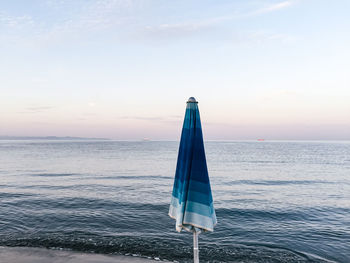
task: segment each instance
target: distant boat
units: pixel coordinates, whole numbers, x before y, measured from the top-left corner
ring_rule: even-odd
[[[265,139],[257,139],[257,141],[265,141]]]
[[[151,141],[151,139],[149,138],[143,138],[142,141]]]

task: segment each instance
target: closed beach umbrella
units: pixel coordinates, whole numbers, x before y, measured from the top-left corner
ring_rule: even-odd
[[[183,229],[193,233],[194,241],[194,262],[199,262],[198,255],[198,234],[202,232],[213,231],[214,227],[216,223],[216,219],[207,167],[198,105],[197,101],[191,96],[187,102],[187,105],[179,149],[177,164],[169,213],[170,217],[176,220],[176,229],[179,233]]]

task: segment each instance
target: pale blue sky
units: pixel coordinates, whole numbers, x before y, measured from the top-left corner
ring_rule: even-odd
[[[186,99],[192,95],[198,99],[206,139],[350,139],[350,0],[327,1],[319,0],[272,1],[268,0],[220,1],[95,0],[21,0],[0,1],[0,135],[22,135],[41,136],[45,135],[107,137],[117,139],[140,139],[146,137],[154,139],[179,139]]]

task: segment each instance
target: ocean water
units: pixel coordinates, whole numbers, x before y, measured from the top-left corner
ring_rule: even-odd
[[[42,247],[92,252],[96,253],[133,255],[182,262],[192,262],[192,234],[184,232],[180,233],[175,232],[174,221],[167,216],[176,163],[179,142],[64,141],[29,141],[0,141],[0,246],[15,246]],[[218,223],[213,233],[201,234],[199,238],[201,262],[350,262],[350,142],[276,142],[232,141],[228,142],[205,142],[207,159]]]

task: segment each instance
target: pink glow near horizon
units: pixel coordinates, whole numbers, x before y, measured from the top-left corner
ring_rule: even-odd
[[[60,2],[60,7],[46,3],[20,4],[5,0],[0,5],[0,135],[105,137],[116,139],[138,139],[146,137],[153,139],[177,139],[180,135],[187,97],[194,96],[198,100],[206,139],[254,139],[258,138],[281,139],[350,139],[350,36],[347,31],[350,26],[345,0],[331,4],[333,12],[329,12],[330,4],[312,1],[263,1],[221,1],[201,3],[183,0],[174,5],[158,5],[150,1],[141,6],[132,0],[125,5],[118,1],[111,3],[106,10],[103,1]],[[302,22],[294,19],[301,16],[305,17]],[[41,12],[50,13],[54,16],[43,16]]]

